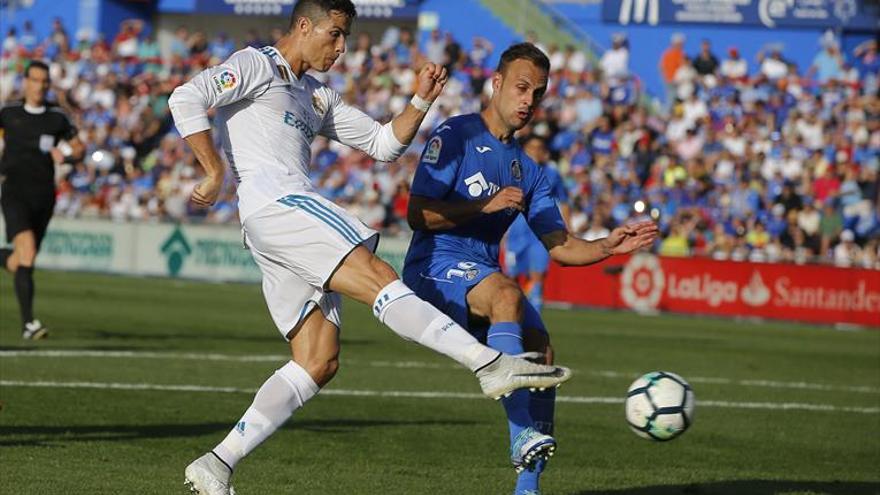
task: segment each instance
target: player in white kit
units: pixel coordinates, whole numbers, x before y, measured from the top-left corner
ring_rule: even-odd
[[[207,207],[217,200],[226,168],[214,147],[207,110],[216,107],[215,127],[238,185],[239,209],[245,243],[261,270],[263,292],[273,320],[290,344],[292,359],[274,373],[258,390],[253,402],[223,442],[185,468],[186,483],[194,494],[234,494],[229,482],[234,465],[268,437],[335,375],[338,365],[340,313],[340,293],[372,306],[375,316],[402,337],[443,353],[475,372],[485,394],[496,399],[518,388],[541,388],[557,386],[571,376],[564,367],[539,365],[486,348],[447,316],[416,296],[400,281],[391,267],[373,254],[379,234],[315,192],[308,178],[311,143],[318,133],[365,152],[379,161],[394,161],[409,145],[432,101],[439,95],[447,79],[446,70],[429,63],[418,73],[418,90],[409,106],[384,126],[348,104],[334,91],[305,73],[310,69],[325,73],[344,51],[355,9],[350,0],[301,0],[295,5],[288,33],[273,46],[240,50],[220,65],[206,70],[175,90],[168,102],[176,125],[207,173],[192,193],[194,203]]]

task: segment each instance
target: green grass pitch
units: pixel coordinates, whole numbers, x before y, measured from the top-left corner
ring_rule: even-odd
[[[671,316],[642,317],[627,313],[545,310],[559,362],[576,370],[573,380],[561,389],[556,421],[559,449],[543,479],[544,494],[723,495],[880,494],[880,331],[843,332],[818,327]],[[217,284],[37,271],[37,313],[52,332],[48,341],[22,342],[10,276],[0,275],[0,494],[183,494],[183,466],[219,441],[251,401],[253,392],[286,358],[288,349],[271,324],[257,285]],[[376,323],[367,307],[348,301],[344,315],[342,366],[334,382],[238,467],[234,480],[239,494],[503,494],[512,492],[514,473],[507,460],[506,426],[500,404],[481,397],[474,377],[445,358],[402,340]],[[622,400],[628,385],[638,374],[653,370],[671,370],[690,380],[697,397],[695,425],[680,438],[668,443],[653,443],[636,437],[624,423]]]

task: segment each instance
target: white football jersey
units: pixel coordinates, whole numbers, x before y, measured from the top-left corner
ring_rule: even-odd
[[[361,111],[346,104],[338,93],[309,75],[297,79],[287,62],[273,46],[257,49],[248,47],[235,53],[222,64],[205,70],[174,91],[168,102],[178,131],[185,137],[211,128],[207,115],[208,108],[216,108],[215,128],[238,185],[239,211],[241,220],[266,205],[290,193],[313,190],[309,177],[312,141],[318,133],[365,152],[379,161],[394,161],[407,148],[397,140],[389,123],[383,126]]]

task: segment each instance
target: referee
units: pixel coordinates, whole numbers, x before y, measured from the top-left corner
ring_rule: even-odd
[[[6,146],[0,164],[0,205],[5,220],[7,241],[12,243],[12,249],[0,248],[0,264],[14,274],[14,288],[19,304],[23,328],[22,335],[24,339],[39,339],[47,336],[47,330],[33,315],[34,283],[33,279],[34,261],[54,210],[55,200],[55,165],[82,157],[84,147],[77,137],[77,132],[61,109],[46,102],[46,97],[50,86],[48,65],[40,61],[31,61],[26,69],[23,85],[24,101],[0,109],[0,128]]]

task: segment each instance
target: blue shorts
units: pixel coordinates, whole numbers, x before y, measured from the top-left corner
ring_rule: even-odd
[[[467,295],[470,290],[491,274],[501,271],[497,265],[487,265],[476,261],[448,260],[432,260],[421,263],[405,265],[403,272],[403,282],[420,297],[433,305],[471,333],[476,338],[485,344],[487,327],[473,328],[469,320],[469,309],[467,303]],[[548,333],[539,314],[524,296],[524,316],[522,324],[523,329],[535,329],[545,334]]]
[[[527,275],[534,272],[542,273],[546,273],[548,269],[550,260],[550,256],[543,244],[539,242],[529,242],[522,246],[516,246],[518,249],[508,249],[505,253],[505,264],[506,271],[509,276],[514,277],[521,275]]]

